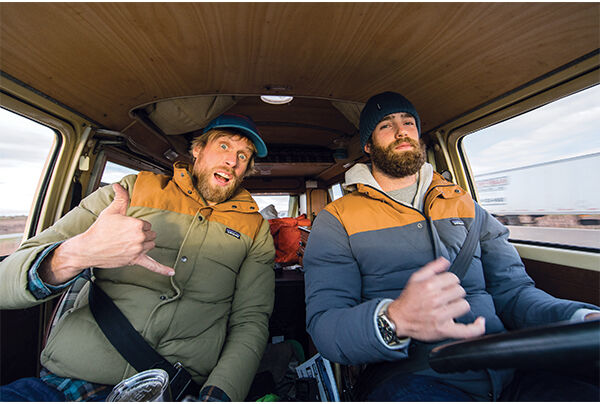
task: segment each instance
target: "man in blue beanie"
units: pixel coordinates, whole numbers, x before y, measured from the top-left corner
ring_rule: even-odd
[[[345,188],[352,192],[328,205],[315,220],[304,256],[308,330],[318,350],[328,359],[343,364],[371,364],[361,378],[361,399],[371,401],[469,401],[473,400],[576,401],[599,400],[598,386],[548,372],[514,376],[514,370],[487,370],[440,374],[429,368],[426,358],[432,348],[451,339],[461,339],[566,320],[580,321],[600,318],[599,308],[589,304],[557,299],[536,288],[514,247],[508,242],[508,230],[472,200],[466,191],[444,179],[425,159],[425,148],[420,142],[421,127],[419,115],[411,102],[398,93],[385,92],[369,98],[360,116],[360,138],[363,149],[370,157],[372,165],[356,164],[346,174]],[[448,270],[463,245],[477,213],[482,222],[473,253],[467,257],[465,272],[459,276]]]

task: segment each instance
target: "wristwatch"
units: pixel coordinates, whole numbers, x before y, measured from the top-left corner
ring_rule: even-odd
[[[393,347],[398,345],[403,342],[404,342],[405,338],[399,338],[396,334],[396,329],[395,324],[391,321],[387,315],[387,310],[389,303],[383,305],[379,312],[377,316],[377,324],[379,332],[384,342],[388,345]]]

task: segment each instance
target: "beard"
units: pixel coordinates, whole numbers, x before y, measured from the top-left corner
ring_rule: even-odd
[[[397,140],[386,147],[382,147],[371,141],[371,150],[370,157],[374,166],[389,176],[399,178],[406,177],[417,173],[425,162],[425,154],[424,145],[422,146],[416,141],[411,138],[406,137]],[[414,148],[411,150],[398,152],[394,150],[399,144],[407,142]]]
[[[205,167],[194,171],[192,176],[193,178],[194,186],[207,202],[213,202],[217,204],[225,201],[232,197],[237,192],[241,185],[243,178],[238,177],[231,171],[224,169],[226,171],[231,175],[231,178],[225,186],[216,186],[210,182],[211,178],[214,174],[214,169],[210,169]]]

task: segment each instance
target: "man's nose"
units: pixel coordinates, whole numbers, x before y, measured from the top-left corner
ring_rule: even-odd
[[[400,138],[405,137],[407,133],[405,129],[400,125],[394,124],[395,136],[396,138]]]
[[[228,153],[226,153],[225,158],[225,164],[230,167],[235,167],[237,164],[237,158],[236,153],[232,152]]]
[[[402,124],[397,124],[396,126],[396,130],[395,134],[396,138],[400,138],[411,137],[411,130],[409,126]]]

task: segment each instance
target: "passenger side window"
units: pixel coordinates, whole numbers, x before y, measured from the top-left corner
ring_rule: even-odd
[[[493,126],[468,135],[461,140],[461,151],[469,160],[477,191],[479,203],[509,228],[511,239],[530,243],[569,246],[595,251],[600,249],[600,189],[597,185],[597,173],[600,166],[600,101],[600,86],[595,86]]]
[[[0,256],[9,255],[17,249],[21,242],[28,217],[31,213],[33,203],[44,195],[39,195],[43,178],[46,172],[44,168],[57,145],[58,132],[46,126],[0,107],[0,132],[2,136],[0,142],[0,193],[1,197],[0,210]]]
[[[100,186],[104,186],[113,183],[118,182],[127,175],[139,173],[139,170],[135,170],[125,166],[109,161],[107,161],[100,182]]]

